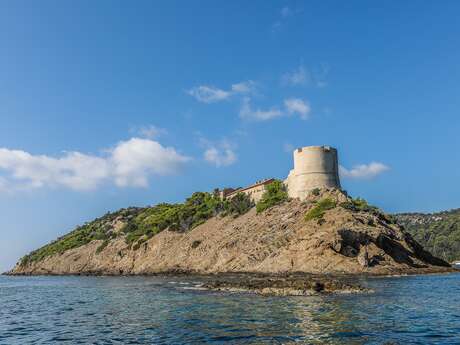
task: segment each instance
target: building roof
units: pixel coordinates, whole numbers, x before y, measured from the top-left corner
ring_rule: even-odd
[[[253,184],[249,186],[243,188],[239,188],[233,191],[226,196],[229,196],[235,194],[236,194],[239,192],[243,192],[250,189],[257,187],[261,185],[265,185],[270,183],[274,181],[276,179],[272,178],[270,178],[266,179],[260,180]]]

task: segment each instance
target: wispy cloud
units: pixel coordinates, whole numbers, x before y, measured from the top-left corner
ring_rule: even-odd
[[[272,31],[276,31],[291,17],[300,11],[298,11],[293,9],[287,6],[285,6],[279,11],[278,18],[273,24],[272,27]]]
[[[247,120],[260,121],[266,121],[271,120],[277,118],[298,114],[302,120],[307,120],[311,111],[310,103],[299,98],[288,98],[284,100],[284,108],[282,108],[275,106],[263,110],[259,108],[253,108],[251,104],[251,100],[249,97],[245,97],[241,106],[239,116],[240,114],[240,118]]]
[[[2,187],[17,190],[33,189],[47,187],[63,187],[78,191],[95,189],[103,183],[112,182],[117,186],[124,187],[144,187],[148,186],[148,180],[151,175],[168,175],[178,172],[181,168],[190,158],[179,153],[173,147],[165,147],[153,140],[134,137],[126,141],[121,141],[111,149],[106,151],[104,155],[97,156],[78,152],[65,152],[61,157],[54,157],[46,155],[34,155],[22,150],[13,150],[5,148],[0,148],[0,170],[3,174],[0,183]]]
[[[239,82],[241,83],[232,84],[231,89],[233,93],[246,94],[255,93],[257,88],[257,83],[251,80],[247,80],[249,81]]]
[[[168,132],[166,129],[158,127],[154,125],[146,125],[148,126],[135,127],[131,128],[130,132],[140,136],[140,137],[145,138],[152,139],[156,139],[164,135],[168,134]]]
[[[293,70],[283,74],[281,77],[281,84],[285,86],[312,86],[320,88],[326,87],[328,84],[327,79],[330,69],[328,64],[322,63],[318,67],[311,69],[307,68],[302,64]]]
[[[339,171],[341,176],[346,178],[359,179],[370,179],[375,177],[390,169],[387,165],[379,162],[372,162],[368,164],[355,165],[352,169],[347,169],[342,166],[339,167]]]
[[[295,147],[290,143],[284,143],[283,146],[283,150],[287,153],[291,153],[293,152]]]
[[[294,11],[290,8],[286,6],[282,8],[280,12],[282,18],[286,18],[294,14]]]
[[[186,92],[200,102],[207,103],[212,103],[222,101],[227,99],[231,96],[231,92],[222,90],[212,86],[201,85],[203,86],[194,87]]]
[[[285,115],[279,108],[275,107],[266,110],[262,110],[258,108],[253,110],[250,103],[250,98],[244,97],[242,106],[240,110],[240,117],[243,119],[260,121],[264,121],[279,117]]]
[[[237,157],[234,151],[229,148],[225,148],[219,149],[215,147],[207,149],[204,153],[204,157],[206,161],[215,165],[216,167],[227,166],[231,165],[237,161]]]
[[[309,114],[311,110],[311,108],[308,102],[298,98],[289,98],[284,101],[284,104],[289,115],[290,114],[299,114],[301,118],[305,120],[308,119]]]
[[[223,139],[218,142],[213,142],[202,137],[200,137],[200,145],[204,147],[205,150],[203,154],[203,157],[205,161],[217,167],[222,167],[229,166],[233,164],[237,161],[236,146],[234,143],[226,139]]]
[[[197,101],[205,103],[213,103],[222,101],[227,100],[232,96],[238,94],[248,94],[256,92],[256,83],[251,80],[247,81],[240,82],[231,85],[229,90],[221,89],[213,86],[203,85],[195,87],[187,91],[188,94],[194,97]]]
[[[311,82],[311,78],[310,73],[303,65],[300,65],[299,67],[294,70],[290,72],[288,72],[282,75],[281,80],[282,84],[285,85],[290,85],[294,86],[299,85],[305,85],[310,83]]]

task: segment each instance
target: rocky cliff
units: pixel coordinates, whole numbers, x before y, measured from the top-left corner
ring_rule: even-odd
[[[134,242],[129,239],[138,229],[127,231],[129,220],[139,216],[146,209],[136,209],[96,220],[107,236],[103,239],[98,239],[98,233],[91,222],[84,231],[91,236],[78,245],[71,241],[82,236],[76,229],[65,245],[56,240],[50,247],[31,253],[15,266],[10,274],[152,274],[166,272],[193,272],[198,273],[243,272],[277,273],[286,272],[395,274],[439,272],[451,270],[446,262],[433,256],[425,250],[389,216],[359,200],[354,200],[338,190],[322,190],[311,194],[306,201],[289,200],[258,213],[254,207],[240,216],[217,214],[185,231],[178,230],[177,226],[168,226],[161,232],[156,231],[149,236],[143,235]]]

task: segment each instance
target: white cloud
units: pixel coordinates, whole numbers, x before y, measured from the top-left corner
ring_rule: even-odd
[[[153,125],[148,125],[150,126],[143,126],[139,128],[135,128],[130,131],[136,133],[140,136],[144,138],[152,139],[156,139],[159,137],[168,133],[166,129],[158,127]]]
[[[231,90],[235,93],[242,93],[240,94],[254,93],[256,90],[256,84],[254,81],[250,80],[242,82],[239,83],[233,84],[232,83]]]
[[[353,168],[349,170],[342,166],[339,167],[339,171],[341,176],[346,178],[361,179],[369,179],[373,178],[382,173],[390,169],[387,165],[379,162],[372,162],[368,164],[363,164],[354,166]]]
[[[106,160],[98,157],[87,155],[77,152],[69,152],[59,158],[55,158],[43,155],[32,155],[24,151],[0,148],[0,169],[8,172],[13,180],[20,181],[29,187],[36,188],[48,185],[60,185],[74,189],[92,189],[102,180],[107,176],[110,170]]]
[[[221,140],[222,141],[216,143],[208,140],[200,136],[200,145],[204,147],[205,149],[203,156],[204,160],[211,164],[216,165],[214,166],[219,167],[228,166],[234,164],[237,160],[237,156],[235,150],[235,144],[225,139]]]
[[[205,103],[212,103],[217,102],[228,99],[231,96],[232,92],[222,90],[215,87],[211,86],[202,85],[202,86],[195,87],[189,90],[188,94],[194,97],[199,101]]]
[[[300,12],[299,10],[295,10],[287,6],[284,6],[280,11],[278,20],[276,20],[272,26],[272,31],[276,31],[277,30],[287,21],[289,17],[291,17]]]
[[[288,17],[294,13],[294,11],[288,7],[286,6],[287,7],[283,7],[280,12],[281,16],[282,17],[284,18]]]
[[[314,86],[320,88],[326,87],[328,85],[327,78],[330,69],[328,64],[322,63],[317,68],[308,69],[303,65],[301,65],[297,68],[290,72],[285,73],[281,77],[281,84],[285,86]]]
[[[230,90],[225,90],[217,88],[213,86],[202,85],[192,88],[186,92],[200,102],[207,103],[213,103],[229,99],[232,96],[238,94],[244,94],[255,93],[256,89],[256,83],[251,80],[240,82],[231,85]]]
[[[232,149],[228,148],[223,149],[219,149],[215,147],[206,149],[204,153],[204,159],[208,162],[213,164],[217,167],[228,166],[236,162],[237,158],[236,154]]]
[[[244,119],[255,120],[260,121],[264,121],[279,117],[285,115],[279,108],[275,107],[265,110],[257,109],[253,109],[251,106],[249,97],[244,97],[242,106],[240,110],[240,117]]]
[[[291,153],[293,152],[295,147],[290,143],[284,143],[283,146],[283,150],[287,153]]]
[[[305,85],[310,83],[311,81],[311,76],[309,71],[302,65],[295,69],[294,71],[286,73],[282,76],[281,80],[283,85],[290,85],[294,86],[299,85]]]
[[[307,119],[309,114],[311,110],[311,108],[308,102],[298,98],[290,98],[284,100],[284,104],[288,113],[291,114],[295,114],[295,113],[299,114],[302,119]]]
[[[191,159],[178,153],[174,148],[164,147],[157,142],[147,139],[133,138],[127,141],[122,141],[118,144],[104,156],[89,155],[78,152],[66,152],[59,158],[43,155],[33,155],[25,151],[0,148],[0,170],[3,174],[0,183],[2,189],[18,190],[31,189],[45,187],[64,187],[76,190],[91,190],[106,182],[113,182],[118,186],[131,186],[142,187],[147,186],[149,176],[153,174],[160,175],[171,174],[177,171],[186,162]]]
[[[176,173],[181,167],[185,163],[190,160],[190,158],[179,154],[173,147],[164,147],[156,141],[138,138],[131,138],[130,140],[121,142],[112,150],[110,159],[114,168],[115,183],[119,186],[126,187],[124,186],[144,187],[148,185],[148,178],[150,174],[163,175],[168,175]]]

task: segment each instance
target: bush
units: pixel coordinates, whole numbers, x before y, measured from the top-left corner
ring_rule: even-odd
[[[249,196],[243,193],[237,193],[235,196],[230,199],[225,201],[224,205],[225,215],[231,215],[238,216],[243,214],[250,210],[254,205],[254,203],[250,198]]]
[[[274,206],[282,203],[288,200],[288,196],[286,188],[283,182],[279,180],[276,180],[269,184],[265,186],[266,189],[260,201],[256,204],[257,213],[259,213]]]
[[[96,254],[98,254],[104,250],[107,245],[108,245],[110,241],[109,239],[105,239],[98,247],[96,250]]]
[[[126,242],[131,245],[144,235],[149,238],[166,229],[173,231],[184,232],[189,230],[203,223],[208,219],[216,215],[224,210],[224,203],[218,196],[210,193],[202,192],[195,192],[182,204],[170,204],[162,203],[147,209],[132,220],[127,225],[123,231],[126,233]]]
[[[378,211],[378,208],[374,206],[369,205],[365,199],[359,197],[355,199],[351,199],[350,201],[342,202],[340,206],[346,209],[353,211],[374,212]]]
[[[309,210],[305,216],[305,220],[308,221],[313,219],[317,219],[319,220],[323,218],[325,211],[335,208],[337,205],[336,201],[330,198],[325,198],[316,203],[316,204],[313,208]]]
[[[321,192],[320,188],[316,188],[312,190],[311,193],[311,194],[315,196],[319,196],[320,194],[320,190]]]

